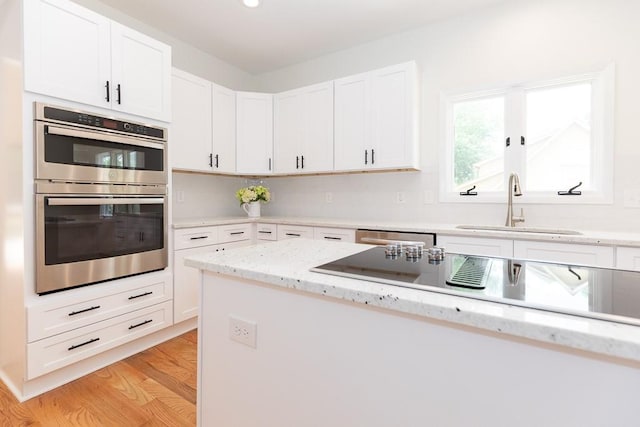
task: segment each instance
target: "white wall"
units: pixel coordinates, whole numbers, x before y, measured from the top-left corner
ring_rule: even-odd
[[[173,200],[172,204],[174,220],[213,217],[246,215],[235,198],[235,192],[239,188],[250,184],[244,178],[216,176],[199,174],[173,172],[172,177],[173,184],[172,193]]]
[[[640,130],[636,124],[637,103],[640,98],[640,57],[638,53],[640,2],[625,0],[532,0],[509,2],[480,12],[431,25],[326,56],[258,77],[257,89],[276,92],[413,59],[418,61],[421,84],[421,160],[422,172],[272,179],[267,181],[277,198],[270,207],[272,214],[389,219],[423,220],[429,222],[501,224],[507,211],[503,204],[479,204],[474,206],[438,203],[438,171],[441,142],[438,137],[439,125],[439,96],[442,91],[483,88],[489,86],[569,75],[592,70],[611,62],[616,64],[614,204],[591,206],[524,205],[527,225],[613,230],[637,230],[639,209],[622,207],[624,190],[640,189],[640,174],[635,170],[640,162]],[[406,203],[397,205],[395,196],[398,191],[406,191]],[[435,194],[435,203],[425,203],[425,189]],[[326,204],[324,194],[334,192],[333,204]]]

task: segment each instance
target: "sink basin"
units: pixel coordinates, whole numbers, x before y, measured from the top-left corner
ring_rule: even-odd
[[[536,228],[532,227],[509,227],[505,226],[471,225],[460,225],[455,228],[462,229],[473,230],[500,231],[518,232],[531,233],[548,234],[571,235],[581,235],[582,233],[573,230],[557,229]]]

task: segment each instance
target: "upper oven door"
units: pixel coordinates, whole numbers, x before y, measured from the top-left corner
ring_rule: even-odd
[[[166,161],[164,143],[137,137],[130,137],[71,126],[37,121],[35,125],[36,153],[36,179],[71,182],[114,183],[158,184],[167,184]]]

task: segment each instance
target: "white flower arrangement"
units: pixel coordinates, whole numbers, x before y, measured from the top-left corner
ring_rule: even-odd
[[[265,203],[269,202],[271,198],[271,195],[268,188],[259,184],[258,186],[251,186],[242,188],[237,191],[235,195],[237,200],[242,204],[259,201]]]

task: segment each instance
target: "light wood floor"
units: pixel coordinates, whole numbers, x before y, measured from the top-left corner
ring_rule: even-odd
[[[80,426],[84,427],[101,426],[135,427],[140,426],[196,426],[196,378],[197,332],[194,330],[44,394],[20,404],[0,381],[0,426]]]

